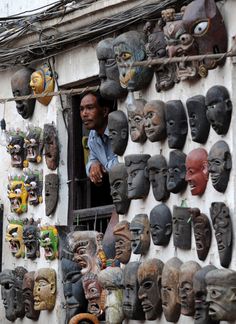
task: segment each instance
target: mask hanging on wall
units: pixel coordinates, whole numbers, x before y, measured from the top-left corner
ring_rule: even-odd
[[[45,158],[47,166],[50,170],[56,170],[59,164],[59,146],[57,132],[55,126],[52,124],[44,124],[43,137],[45,154]]]
[[[119,111],[114,111],[108,114],[108,121],[109,137],[112,149],[113,152],[121,157],[124,153],[127,145],[128,139],[128,121],[126,116],[122,111],[118,110]]]
[[[59,188],[59,176],[56,174],[47,174],[45,177],[45,204],[46,212],[45,210],[46,216],[50,216],[55,210],[57,205],[58,200]]]
[[[169,243],[172,232],[172,216],[170,211],[168,207],[164,204],[161,204],[156,206],[151,210],[150,215],[150,226],[151,234],[154,245],[167,246]]]
[[[173,209],[173,234],[174,246],[178,248],[186,250],[190,250],[191,248],[191,224],[190,219],[191,221],[191,216],[189,208],[183,207],[174,206]]]

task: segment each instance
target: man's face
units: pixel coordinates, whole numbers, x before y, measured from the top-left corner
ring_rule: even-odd
[[[105,118],[107,116],[107,112],[105,108],[99,106],[97,102],[97,97],[92,94],[88,94],[82,98],[80,105],[80,115],[83,123],[88,130],[98,130],[103,127],[106,123]]]

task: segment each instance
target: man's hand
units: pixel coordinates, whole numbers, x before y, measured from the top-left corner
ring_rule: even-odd
[[[103,175],[106,171],[102,165],[102,164],[98,162],[95,162],[91,165],[89,173],[89,177],[91,181],[92,182],[96,185],[100,185],[102,183],[103,179]]]

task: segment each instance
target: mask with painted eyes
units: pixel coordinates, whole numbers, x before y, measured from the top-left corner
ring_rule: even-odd
[[[128,139],[128,121],[126,115],[121,111],[113,111],[115,112],[111,112],[108,116],[108,121],[109,137],[112,149],[113,152],[121,157],[124,153],[127,145]]]
[[[168,207],[164,204],[159,204],[161,205],[156,206],[151,210],[150,215],[150,229],[152,238],[154,245],[157,245],[164,246],[168,245],[171,236],[172,230],[172,216],[170,211]]]
[[[135,100],[132,107],[128,111],[128,118],[130,130],[130,136],[132,141],[135,142],[139,143],[143,143],[145,142],[147,138],[144,127],[144,107],[146,103],[146,101],[142,99],[139,99]]]
[[[113,49],[113,45],[114,39],[110,38],[105,39],[100,41],[96,48],[96,52],[97,58],[99,62],[99,77],[101,81],[101,85],[100,85],[99,89],[102,96],[108,99],[112,99],[121,98],[127,94],[127,90],[121,87],[119,79],[119,72],[115,57],[115,54]]]
[[[46,260],[53,260],[58,257],[58,242],[59,244],[58,232],[55,226],[42,226],[40,230],[40,238],[39,236],[40,245],[44,250],[44,255]]]
[[[39,233],[38,224],[31,220],[31,222],[23,226],[23,239],[26,249],[26,257],[29,259],[35,259],[35,258],[40,256],[39,243]]]
[[[127,179],[128,187],[128,198],[131,199],[138,199],[145,198],[148,194],[150,187],[150,183],[148,177],[147,166],[147,162],[150,157],[150,155],[146,154],[131,154],[133,155],[129,155],[125,156],[125,164],[128,174],[128,181]]]
[[[23,239],[23,222],[20,220],[15,220],[17,221],[12,221],[7,225],[6,234],[6,241],[9,242],[9,245],[12,255],[17,258],[24,257],[25,255],[25,247]]]
[[[28,197],[28,193],[27,191],[24,183],[25,179],[26,178],[22,177],[22,180],[10,180],[10,182],[8,186],[8,197],[10,201],[11,207],[11,212],[18,213],[16,214],[21,214],[25,212],[27,212],[28,206],[27,201]]]
[[[114,166],[113,166],[109,172],[109,177],[111,193],[112,198],[116,208],[117,213],[120,214],[124,214],[128,211],[130,203],[130,199],[128,199],[128,191],[127,180],[128,176],[126,168],[124,164],[120,163]]]
[[[134,254],[139,254],[144,255],[148,252],[150,244],[150,226],[148,216],[145,214],[137,214],[132,220],[130,224],[131,240],[131,247]]]
[[[42,160],[43,138],[42,140],[42,129],[38,127],[31,127],[27,133],[24,139],[24,146],[26,150],[26,161],[36,163],[40,163]]]
[[[137,91],[147,87],[151,80],[153,75],[153,70],[146,66],[132,67],[120,66],[123,65],[131,64],[137,61],[142,61],[146,60],[146,55],[145,46],[146,38],[144,34],[137,31],[130,31],[120,35],[114,40],[113,47],[117,64],[119,71],[119,77],[121,86],[126,89],[128,87],[132,84],[132,90]]]
[[[7,146],[7,151],[11,156],[11,166],[17,168],[23,168],[23,164],[25,157],[24,141],[24,137],[23,132],[21,136],[21,134],[16,134],[11,136],[9,140],[9,142]]]
[[[42,172],[38,172],[34,171],[35,172],[28,171],[28,173],[25,172],[26,177],[25,178],[25,182],[24,180],[25,187],[28,193],[28,203],[31,205],[36,206],[43,201],[42,197],[43,183],[43,176]]]

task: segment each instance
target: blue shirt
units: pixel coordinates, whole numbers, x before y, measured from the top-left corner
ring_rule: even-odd
[[[100,162],[104,167],[106,171],[110,170],[112,166],[118,163],[118,159],[116,154],[113,153],[109,137],[109,131],[107,126],[104,133],[101,137],[95,130],[91,130],[89,134],[88,142],[88,146],[90,151],[88,162],[86,166],[86,172],[89,177],[89,171],[92,163],[96,162]]]

